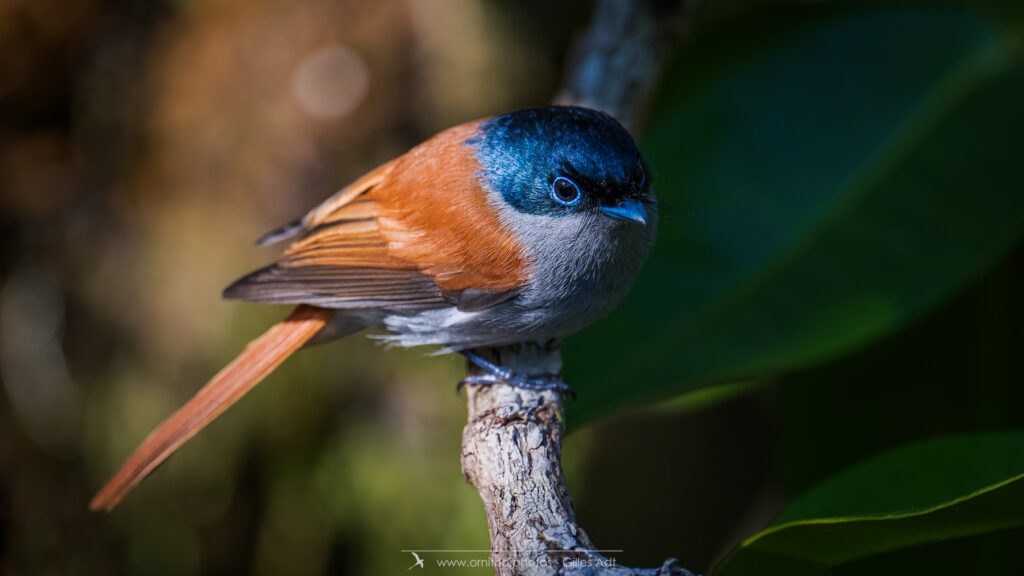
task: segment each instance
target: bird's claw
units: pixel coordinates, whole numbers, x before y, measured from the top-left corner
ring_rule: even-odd
[[[465,351],[461,353],[475,364],[484,370],[485,374],[471,375],[466,377],[457,383],[455,393],[459,393],[464,386],[473,385],[486,386],[501,383],[528,390],[539,391],[549,390],[557,392],[571,400],[575,400],[576,394],[569,386],[562,381],[559,375],[551,374],[528,376],[521,376],[508,369],[486,360],[471,352]]]
[[[464,386],[473,385],[487,386],[500,383],[504,383],[520,388],[537,391],[550,390],[555,391],[574,399],[576,395],[574,391],[558,377],[554,375],[546,375],[530,377],[511,376],[507,377],[500,377],[487,373],[485,374],[467,376],[457,383],[455,392],[460,392]]]

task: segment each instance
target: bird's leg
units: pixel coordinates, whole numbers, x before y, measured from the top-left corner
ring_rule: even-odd
[[[457,392],[465,385],[491,385],[499,383],[505,383],[517,387],[530,390],[553,390],[574,398],[576,393],[563,382],[559,374],[518,375],[513,371],[488,360],[468,350],[461,350],[461,354],[474,364],[484,370],[487,374],[473,375],[467,376],[456,385]]]

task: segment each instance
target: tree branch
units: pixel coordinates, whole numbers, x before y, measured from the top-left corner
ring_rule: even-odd
[[[577,105],[605,111],[615,117],[631,131],[641,124],[652,91],[668,58],[686,31],[697,0],[599,0],[596,6],[591,25],[576,45],[570,61],[570,66],[562,87],[555,99],[556,104]]]
[[[595,575],[692,575],[670,559],[657,569],[629,569],[602,555],[576,521],[572,500],[566,488],[561,462],[564,405],[557,392],[526,390],[503,384],[467,387],[468,423],[463,432],[462,467],[466,480],[477,488],[485,507],[491,539],[491,557],[497,576],[520,574]],[[591,26],[578,43],[565,83],[554,102],[586,106],[608,112],[633,129],[640,121],[650,95],[668,56],[684,31],[694,0],[658,1],[599,0]],[[475,350],[477,354],[524,375],[561,374],[561,359],[558,343],[526,343],[513,346]],[[470,375],[479,373],[478,367],[469,364]]]

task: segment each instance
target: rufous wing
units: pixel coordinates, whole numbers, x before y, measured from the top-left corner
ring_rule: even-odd
[[[512,233],[504,228],[479,179],[480,165],[467,141],[476,134],[476,121],[443,132],[399,158],[380,167],[343,189],[299,220],[267,234],[264,239],[276,240],[299,235],[276,263],[244,277],[225,290],[225,297],[268,303],[305,303],[334,308],[381,308],[407,312],[458,305],[477,310],[512,299],[527,276],[527,259]]]

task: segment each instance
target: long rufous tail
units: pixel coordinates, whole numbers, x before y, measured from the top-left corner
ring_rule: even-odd
[[[284,320],[271,327],[266,333],[249,343],[240,355],[217,374],[184,405],[150,434],[91,501],[89,507],[92,511],[113,509],[125,495],[184,443],[243,396],[322,329],[331,318],[333,311],[301,304]]]

